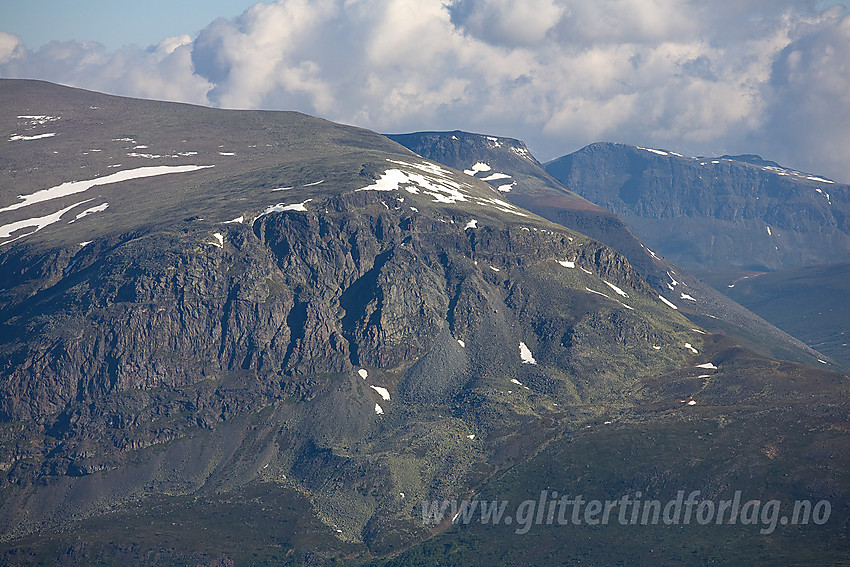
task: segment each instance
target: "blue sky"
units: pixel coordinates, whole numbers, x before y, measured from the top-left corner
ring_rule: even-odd
[[[277,0],[261,3],[239,0],[114,1],[0,0],[0,78],[34,78],[115,94],[224,107],[298,111],[387,133],[458,129],[522,139],[542,162],[598,141],[612,141],[666,149],[688,155],[755,153],[788,166],[850,183],[850,14],[845,3],[822,0],[399,0]]]
[[[195,36],[217,17],[234,18],[256,2],[256,0],[102,0],[3,0],[0,4],[0,29],[18,35],[29,49],[36,49],[51,41],[96,41],[113,50],[128,44],[144,46],[156,44],[166,37],[184,34]]]

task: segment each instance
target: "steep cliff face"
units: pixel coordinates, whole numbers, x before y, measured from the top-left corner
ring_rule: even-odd
[[[620,215],[649,245],[685,268],[746,269],[775,270],[805,264],[826,263],[847,260],[850,247],[850,191],[847,186],[818,176],[788,169],[755,156],[725,156],[718,158],[691,158],[665,151],[608,143],[597,143],[547,163],[546,170],[570,189]]]
[[[770,356],[810,363],[826,357],[800,341],[763,320],[644,244],[638,236],[617,214],[590,202],[578,194],[584,192],[583,185],[575,185],[569,190],[539,164],[528,151],[524,143],[515,139],[455,131],[451,132],[428,132],[394,135],[390,137],[422,156],[458,169],[489,183],[510,202],[554,222],[592,237],[622,253],[657,293],[670,301],[704,328],[729,334],[742,343]],[[582,183],[591,179],[597,184],[607,175],[604,168],[583,171]],[[691,221],[687,216],[680,221],[667,220],[681,229]],[[661,157],[647,150],[650,156]]]
[[[679,368],[703,342],[695,326],[664,303],[620,254],[598,242],[518,208],[486,183],[423,159],[376,134],[287,113],[237,113],[108,97],[33,83],[2,84],[8,104],[24,105],[20,93],[45,91],[42,113],[64,117],[48,124],[58,135],[17,147],[4,175],[28,161],[39,164],[25,190],[7,181],[0,195],[5,239],[0,244],[3,279],[0,344],[0,469],[3,473],[2,534],[7,541],[47,526],[66,528],[75,520],[159,495],[226,493],[259,482],[298,491],[309,499],[314,515],[338,537],[375,546],[396,531],[415,540],[425,528],[414,520],[414,505],[426,497],[457,497],[555,436],[554,417],[577,419],[634,402],[639,380]],[[120,137],[119,131],[133,131],[133,143],[118,141],[99,152],[80,151]],[[66,153],[87,163],[69,178]],[[143,128],[164,116],[171,120],[163,132]],[[140,159],[173,170],[123,166]],[[182,142],[198,151],[165,150]],[[37,114],[22,106],[21,117]],[[133,124],[119,120],[128,111]]]

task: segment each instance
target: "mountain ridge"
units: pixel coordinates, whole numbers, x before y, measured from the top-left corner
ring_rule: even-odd
[[[768,271],[805,264],[820,264],[845,260],[850,256],[850,226],[847,221],[850,210],[850,187],[828,179],[786,168],[751,157],[692,158],[671,152],[613,143],[596,143],[544,164],[547,171],[568,187],[579,188],[584,196],[619,214],[649,245],[685,268],[718,269],[736,268]]]

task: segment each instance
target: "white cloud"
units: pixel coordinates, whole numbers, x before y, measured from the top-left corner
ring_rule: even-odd
[[[205,103],[232,108],[293,109],[382,131],[398,132],[427,129],[462,129],[524,138],[540,159],[549,159],[601,139],[668,148],[688,155],[756,151],[788,165],[850,180],[848,152],[850,27],[844,7],[821,13],[807,0],[725,0],[712,3],[672,0],[527,0],[312,0],[282,0],[256,4],[235,20],[216,19],[195,38],[169,38],[149,49],[129,48],[110,53],[96,43],[52,43],[33,53],[26,50],[14,35],[0,34],[0,76],[34,77],[121,94]]]
[[[522,2],[511,0],[460,0],[451,5],[449,10],[455,23],[472,35],[490,42],[516,46],[538,44],[559,23],[567,8],[552,0],[529,0]]]
[[[17,36],[4,32],[0,31],[0,64],[5,64],[22,55],[24,50],[24,48],[20,40]]]
[[[850,63],[850,16],[837,9],[826,14],[821,21],[802,23],[796,31],[797,38],[779,53],[773,65],[770,79],[763,90],[768,104],[765,123],[753,135],[754,144],[764,152],[771,152],[775,159],[810,171],[834,176],[845,182],[850,182]]]
[[[0,77],[40,79],[115,94],[204,104],[208,102],[206,94],[210,87],[208,82],[194,73],[191,60],[192,40],[188,35],[164,39],[160,44],[145,49],[129,47],[110,53],[100,44],[93,42],[52,42],[33,52],[20,48],[10,60],[0,64]]]

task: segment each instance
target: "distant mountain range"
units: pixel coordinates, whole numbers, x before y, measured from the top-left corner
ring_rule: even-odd
[[[619,215],[652,248],[687,269],[735,269],[769,271],[809,264],[826,264],[850,259],[850,187],[822,177],[785,168],[757,156],[687,157],[669,151],[608,143],[596,143],[545,164],[545,169],[566,187]]]
[[[647,247],[616,215],[561,186],[518,141],[457,133],[426,137],[414,152],[382,135],[291,112],[233,111],[115,97],[34,81],[0,80],[0,404],[0,563],[9,564],[397,565],[610,563],[626,558],[641,564],[692,561],[697,554],[716,562],[796,559],[824,564],[845,559],[850,486],[849,382],[828,360],[690,276]],[[830,501],[833,517],[816,531],[798,526],[765,534],[755,525],[699,529],[602,529],[545,525],[526,539],[512,527],[423,522],[423,503],[481,497],[518,503],[543,490],[615,499],[636,492],[664,500],[684,489],[701,489],[705,498],[722,499],[739,490],[756,499]]]

